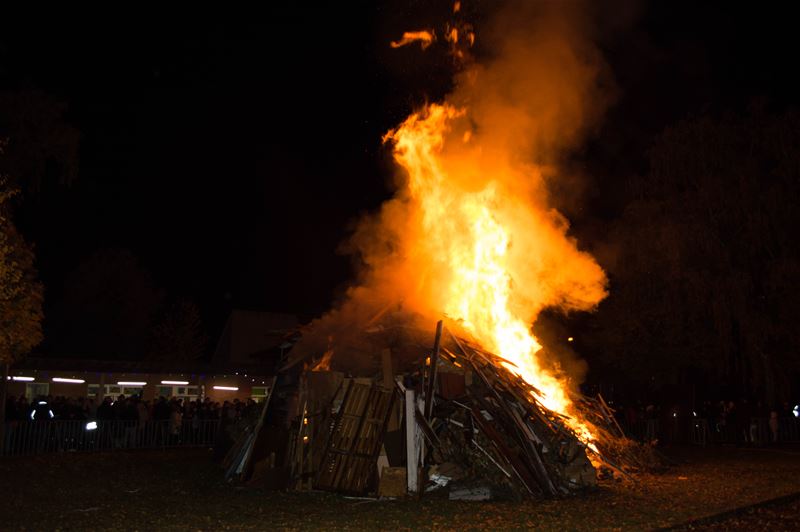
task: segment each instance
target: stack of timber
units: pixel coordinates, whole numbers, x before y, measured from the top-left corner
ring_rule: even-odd
[[[537,399],[542,394],[503,365],[504,360],[482,349],[477,343],[453,334],[439,321],[431,344],[431,333],[400,323],[392,323],[385,317],[382,323],[371,323],[369,329],[349,336],[350,345],[332,343],[329,337],[316,349],[304,347],[311,355],[304,365],[293,363],[283,369],[297,374],[294,407],[284,466],[289,472],[285,488],[296,490],[326,490],[354,496],[397,494],[397,479],[405,479],[407,494],[419,495],[446,487],[452,498],[478,500],[507,494],[516,499],[563,496],[596,486],[598,473],[627,477],[633,472],[650,468],[654,461],[651,451],[627,439],[603,398],[572,397],[595,436],[590,448],[576,436],[562,414],[549,410]],[[324,352],[334,371],[313,371]]]

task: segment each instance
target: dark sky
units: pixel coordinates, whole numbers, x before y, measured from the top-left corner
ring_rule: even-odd
[[[21,227],[36,244],[40,270],[50,301],[58,299],[65,273],[99,247],[127,247],[137,255],[158,284],[174,296],[187,296],[200,303],[212,332],[218,328],[229,305],[314,315],[324,311],[351,274],[349,259],[335,252],[359,213],[376,208],[388,195],[391,167],[379,137],[426,97],[436,99],[446,89],[452,66],[441,54],[389,49],[387,43],[406,29],[440,23],[451,2],[432,8],[430,2],[393,0],[373,3],[339,2],[320,8],[290,3],[258,14],[230,13],[174,18],[152,13],[109,15],[102,19],[83,17],[3,17],[0,28],[0,88],[39,88],[69,103],[68,120],[81,131],[80,175],[70,188],[49,187],[36,200],[26,200],[19,214]],[[678,119],[703,112],[744,111],[758,99],[778,108],[797,102],[795,16],[776,3],[770,7],[617,1],[597,13],[600,43],[619,86],[619,99],[582,156],[594,181],[582,207],[569,215],[597,219],[612,218],[624,202],[624,181],[644,169],[646,149],[655,134]],[[466,9],[481,13],[489,3],[463,1]]]

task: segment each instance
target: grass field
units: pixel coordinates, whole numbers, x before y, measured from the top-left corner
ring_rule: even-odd
[[[479,529],[529,529],[562,530],[605,529],[642,530],[678,525],[702,517],[800,491],[800,447],[775,449],[689,448],[670,450],[669,455],[679,464],[663,474],[643,477],[634,485],[608,480],[593,492],[567,499],[524,502],[455,502],[434,494],[421,500],[360,501],[322,493],[280,493],[226,485],[207,451],[175,451],[121,452],[101,454],[68,454],[0,460],[0,530],[234,530],[301,529],[305,530],[422,529],[460,530]],[[797,504],[789,500],[786,504],[725,518],[729,520],[699,525],[703,528],[730,529],[735,522],[751,531],[760,529],[759,524],[774,523],[765,529],[800,528],[800,516],[796,516]]]

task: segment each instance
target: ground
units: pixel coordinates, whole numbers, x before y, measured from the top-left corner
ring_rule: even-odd
[[[429,496],[420,501],[365,501],[318,493],[280,493],[226,485],[207,451],[193,450],[121,452],[98,454],[65,454],[0,460],[0,530],[147,530],[378,529],[528,529],[561,530],[606,529],[641,530],[677,526],[683,529],[732,529],[765,530],[800,529],[800,495],[706,520],[702,518],[779,497],[800,493],[800,448],[744,449],[724,448],[680,448],[666,451],[677,464],[664,474],[641,477],[636,485],[613,481],[605,482],[595,491],[570,499],[524,502],[454,502],[440,496]]]

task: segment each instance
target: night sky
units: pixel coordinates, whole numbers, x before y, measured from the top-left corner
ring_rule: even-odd
[[[436,99],[446,92],[454,64],[438,51],[422,54],[416,49],[390,50],[388,43],[406,29],[435,25],[445,18],[450,2],[431,7],[429,2],[394,0],[374,3],[341,2],[318,8],[290,3],[258,14],[233,13],[168,17],[152,12],[97,17],[2,17],[0,24],[0,86],[4,89],[40,89],[68,103],[67,120],[81,132],[79,176],[69,188],[48,184],[37,198],[27,199],[18,212],[18,224],[35,247],[49,305],[59,298],[65,274],[95,250],[106,247],[129,247],[166,292],[199,302],[210,332],[216,334],[230,306],[297,313],[309,318],[326,310],[352,274],[351,260],[335,251],[360,213],[375,209],[390,193],[392,166],[379,137],[425,99]],[[779,110],[797,102],[795,15],[778,7],[630,2],[618,1],[597,12],[598,40],[618,84],[618,98],[600,129],[577,156],[593,179],[579,204],[565,208],[576,229],[617,216],[624,201],[624,183],[645,168],[647,147],[664,127],[684,117],[705,113],[743,112],[758,102]],[[479,22],[491,3],[463,1]]]

